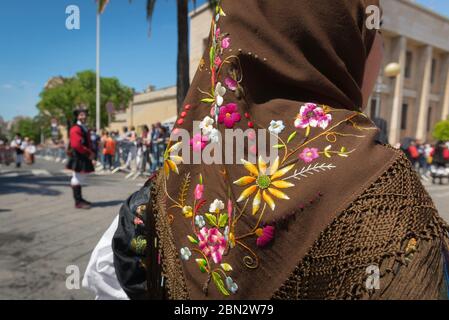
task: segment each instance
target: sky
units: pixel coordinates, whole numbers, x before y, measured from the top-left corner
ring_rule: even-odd
[[[95,60],[96,8],[94,0],[34,0],[20,1],[0,0],[0,116],[9,121],[17,115],[33,116],[37,114],[36,104],[39,100],[39,94],[48,79],[54,76],[72,77],[78,71],[90,69],[95,71]],[[131,4],[126,0],[111,0],[102,16],[101,25],[101,75],[107,77],[116,76],[122,83],[141,92],[151,84],[159,88],[175,85],[176,81],[176,51],[177,45],[176,0],[158,0],[155,9],[151,37],[149,37],[145,9],[146,0],[133,0]],[[80,30],[70,30],[66,29],[66,8],[70,5],[77,5],[80,10]],[[417,0],[417,2],[449,17],[449,0]],[[206,0],[199,0],[197,5],[201,5]]]

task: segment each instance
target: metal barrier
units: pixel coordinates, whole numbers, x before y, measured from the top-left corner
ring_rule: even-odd
[[[0,147],[0,164],[8,166],[15,161],[14,156],[14,150],[8,146],[2,145]]]

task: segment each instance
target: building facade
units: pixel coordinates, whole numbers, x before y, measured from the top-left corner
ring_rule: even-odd
[[[398,63],[400,67],[400,72],[398,76],[390,78],[381,73],[375,91],[364,111],[371,117],[384,119],[387,123],[389,142],[395,144],[405,137],[414,137],[423,141],[433,141],[431,133],[435,123],[449,116],[449,18],[440,15],[409,0],[381,0],[383,15],[382,33],[384,37],[385,52],[384,66],[393,63]],[[176,108],[175,87],[161,90],[172,94],[161,94],[157,91],[136,96],[134,100],[134,111],[127,110],[127,122],[136,125],[153,123],[157,121],[166,121],[176,117]],[[207,46],[212,14],[206,4],[191,12],[190,37],[190,78],[192,79],[197,69],[198,64]],[[129,117],[134,113],[133,120]]]

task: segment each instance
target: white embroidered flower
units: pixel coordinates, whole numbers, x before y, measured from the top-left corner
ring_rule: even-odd
[[[220,139],[220,134],[218,130],[214,128],[212,129],[211,130],[209,134],[209,138],[212,143],[219,143]]]
[[[214,129],[213,125],[215,121],[211,117],[207,116],[200,122],[199,128],[203,131],[203,135],[208,136],[209,136],[212,130],[213,129]]]
[[[204,217],[201,215],[197,215],[195,218],[195,224],[200,228],[204,227],[206,223]]]
[[[217,106],[220,107],[221,107],[224,101],[224,98],[223,98],[226,93],[226,88],[223,86],[222,86],[221,82],[218,82],[215,89],[215,101]]]
[[[216,199],[212,204],[210,204],[209,212],[212,213],[218,213],[222,210],[224,209],[224,203],[220,200]]]
[[[183,247],[185,248],[181,248],[180,251],[181,258],[186,261],[188,261],[190,258],[192,254],[189,248],[187,247]]]
[[[278,121],[276,121],[272,120],[269,127],[269,131],[274,134],[278,135],[279,134],[285,129],[285,126],[282,120]]]
[[[238,286],[236,282],[235,283],[231,277],[226,277],[226,285],[229,290],[232,294],[235,294],[238,290]]]

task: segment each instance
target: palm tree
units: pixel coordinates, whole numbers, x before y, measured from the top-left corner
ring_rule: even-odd
[[[190,85],[189,74],[189,61],[188,38],[188,32],[189,28],[188,23],[188,6],[189,0],[177,0],[177,14],[178,36],[177,74],[177,106],[178,114],[182,109],[182,105],[188,91]],[[147,18],[150,30],[151,30],[151,23],[154,11],[156,0],[147,0],[146,9]],[[214,8],[219,0],[208,0],[211,8]],[[196,0],[192,0],[194,7],[196,7]]]

